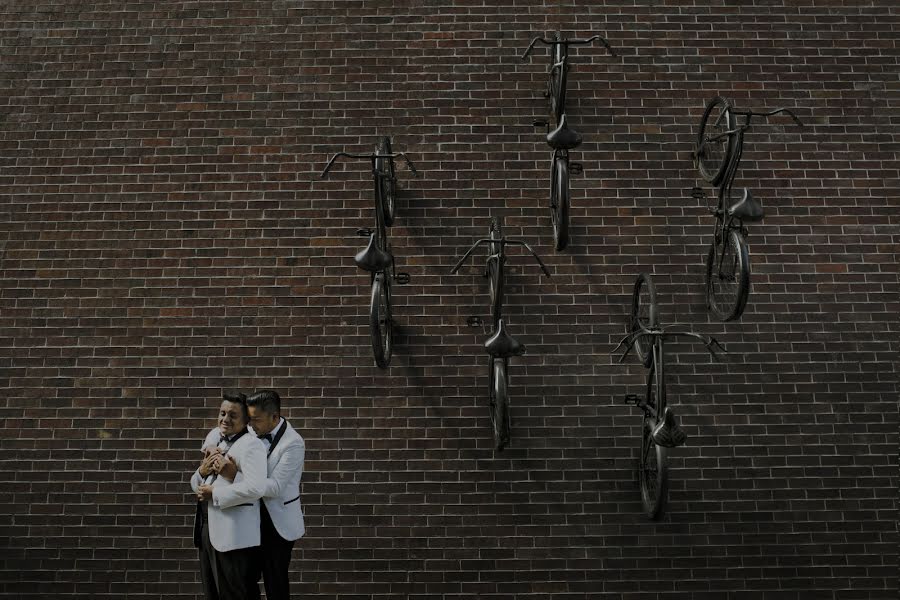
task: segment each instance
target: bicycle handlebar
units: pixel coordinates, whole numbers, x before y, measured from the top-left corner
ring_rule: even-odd
[[[779,113],[787,113],[797,125],[803,127],[804,125],[796,115],[790,109],[782,107],[771,111],[763,112],[756,112],[751,110],[746,112],[740,112],[734,111],[738,114],[745,114],[748,118],[748,125],[750,117],[755,116],[763,116],[765,117],[772,116]]]
[[[787,108],[782,107],[771,111],[760,112],[751,110],[745,111],[738,111],[731,107],[729,108],[736,114],[746,116],[746,123],[737,127],[736,129],[730,130],[709,138],[711,140],[719,138],[725,135],[729,135],[738,131],[743,131],[750,128],[750,121],[753,116],[769,117],[781,113],[787,113],[797,125],[803,127],[803,124],[794,112]],[[716,125],[724,116],[724,110],[717,120]]]
[[[496,238],[482,238],[475,242],[451,270],[451,274],[456,273],[465,261],[477,247],[484,243],[491,243],[500,244],[501,248],[505,245],[520,245],[525,247],[533,256],[536,260],[546,276],[550,277],[551,275],[546,266],[534,250],[525,242],[518,240],[508,240],[504,238],[494,239]]]
[[[618,362],[623,362],[633,347],[637,339],[643,336],[655,336],[659,337],[680,336],[696,338],[702,342],[709,353],[714,359],[719,359],[715,349],[717,346],[724,354],[728,353],[724,346],[714,338],[710,336],[705,337],[699,334],[689,331],[678,331],[670,329],[658,328],[650,329],[641,327],[641,329],[630,333],[623,338],[613,350],[611,354],[616,352],[621,345],[626,344],[626,349]]]
[[[378,158],[395,158],[400,157],[404,159],[413,175],[418,177],[418,173],[410,159],[403,152],[386,154],[371,153],[367,154],[358,154],[354,153],[338,152],[329,160],[325,168],[319,176],[323,179],[330,170],[338,157],[344,156],[345,157],[359,159],[369,159],[373,161]]]
[[[547,39],[541,36],[539,36],[533,39],[521,57],[522,61],[526,59],[533,49],[536,43],[540,42],[546,45],[556,45],[560,44],[567,45],[580,45],[589,44],[599,39],[604,47],[609,51],[612,56],[617,56],[607,40],[603,37],[599,35],[595,35],[589,38],[580,39],[575,38],[564,40]]]

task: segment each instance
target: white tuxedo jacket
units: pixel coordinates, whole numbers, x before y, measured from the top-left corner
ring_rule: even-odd
[[[299,486],[305,460],[305,442],[298,432],[285,420],[285,432],[274,446],[270,448],[267,460],[267,476],[262,499],[277,531],[282,538],[288,541],[293,541],[303,536],[305,532],[305,527],[300,497]]]
[[[260,516],[258,500],[264,493],[266,481],[266,453],[263,443],[249,430],[233,444],[227,454],[234,460],[239,470],[232,483],[223,477],[217,477],[213,483],[213,494],[209,506],[209,535],[211,544],[216,550],[223,552],[260,545]],[[219,428],[209,431],[203,447],[215,448],[221,438]],[[196,492],[205,479],[196,470],[191,479],[191,488]]]

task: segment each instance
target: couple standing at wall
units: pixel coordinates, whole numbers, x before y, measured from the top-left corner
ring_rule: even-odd
[[[225,393],[218,414],[218,426],[209,432],[202,447],[204,457],[191,479],[191,487],[198,499],[194,530],[194,545],[199,548],[201,578],[207,600],[257,600],[260,596],[258,581],[263,576],[267,600],[281,600],[290,598],[288,570],[294,543],[305,532],[299,489],[305,454],[305,441],[281,415],[280,396],[274,391],[262,390],[248,397],[240,393]]]

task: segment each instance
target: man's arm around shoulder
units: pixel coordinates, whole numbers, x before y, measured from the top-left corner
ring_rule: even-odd
[[[254,438],[248,438],[240,458],[240,469],[243,479],[230,485],[213,487],[213,504],[219,508],[227,508],[241,504],[255,501],[262,497],[265,488],[267,467],[266,458],[266,452],[262,442]]]

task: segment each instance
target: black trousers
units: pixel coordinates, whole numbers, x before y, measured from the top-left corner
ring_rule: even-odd
[[[204,513],[200,539],[199,553],[201,576],[206,600],[259,600],[260,596],[258,581],[258,562],[259,547],[254,547],[222,552],[217,551],[210,543],[208,525],[208,520]]]
[[[285,540],[279,535],[263,502],[260,502],[261,508],[261,543],[259,557],[259,562],[264,580],[267,600],[290,600],[288,571],[294,542]]]

